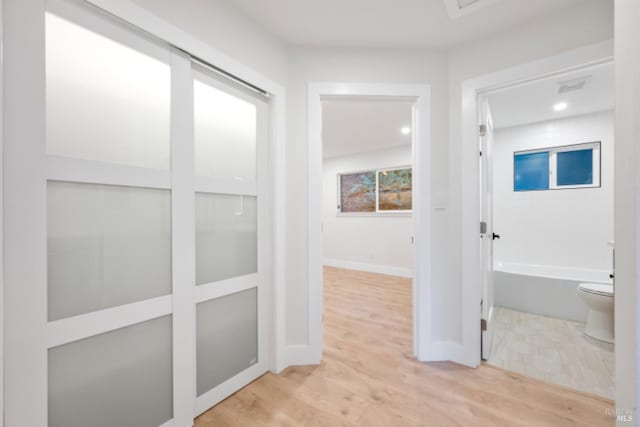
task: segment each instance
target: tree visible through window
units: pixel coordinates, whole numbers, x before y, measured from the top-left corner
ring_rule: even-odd
[[[412,169],[405,169],[378,171],[378,211],[385,211],[412,210]]]
[[[343,213],[374,212],[404,212],[412,210],[412,168],[396,168],[375,170],[353,173],[338,174],[339,200],[339,211]]]
[[[376,177],[374,171],[340,175],[340,200],[341,212],[376,212],[376,195],[375,191],[376,185]]]

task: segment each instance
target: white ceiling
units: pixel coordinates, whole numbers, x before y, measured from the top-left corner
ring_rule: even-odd
[[[265,1],[244,0],[226,0],[285,42],[292,45],[328,46],[333,47],[448,47],[527,22],[531,19],[582,3],[611,0],[499,0],[494,2],[489,0],[486,7],[472,6],[474,10],[455,19],[450,18],[444,0],[272,0]]]
[[[411,126],[412,118],[412,107],[410,103],[390,100],[334,99],[322,101],[322,126],[323,158],[336,157],[411,144],[411,136],[401,134],[401,128]]]
[[[609,64],[590,69],[578,71],[563,75],[492,93],[488,97],[494,123],[494,127],[499,128],[525,124],[613,109],[615,105],[614,70],[613,64]],[[558,91],[559,83],[581,78],[590,76],[590,80],[583,89],[559,95]],[[559,112],[553,111],[553,105],[559,102],[565,102],[569,105],[566,110]]]

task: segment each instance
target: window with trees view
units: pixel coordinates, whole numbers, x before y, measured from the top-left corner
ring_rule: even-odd
[[[408,167],[364,171],[360,172],[339,174],[338,179],[339,200],[338,211],[342,213],[373,213],[396,212],[410,212],[412,208],[412,169]]]

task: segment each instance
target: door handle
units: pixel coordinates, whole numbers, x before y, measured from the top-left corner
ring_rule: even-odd
[[[498,240],[502,237],[498,234],[494,233],[492,233],[492,240],[493,240],[499,239]]]

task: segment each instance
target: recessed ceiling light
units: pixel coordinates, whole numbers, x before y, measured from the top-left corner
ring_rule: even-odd
[[[557,102],[553,107],[554,111],[558,111],[557,112],[567,109],[568,105],[566,102]]]
[[[409,135],[411,132],[411,128],[409,127],[402,127],[401,129],[401,133],[404,135]]]

